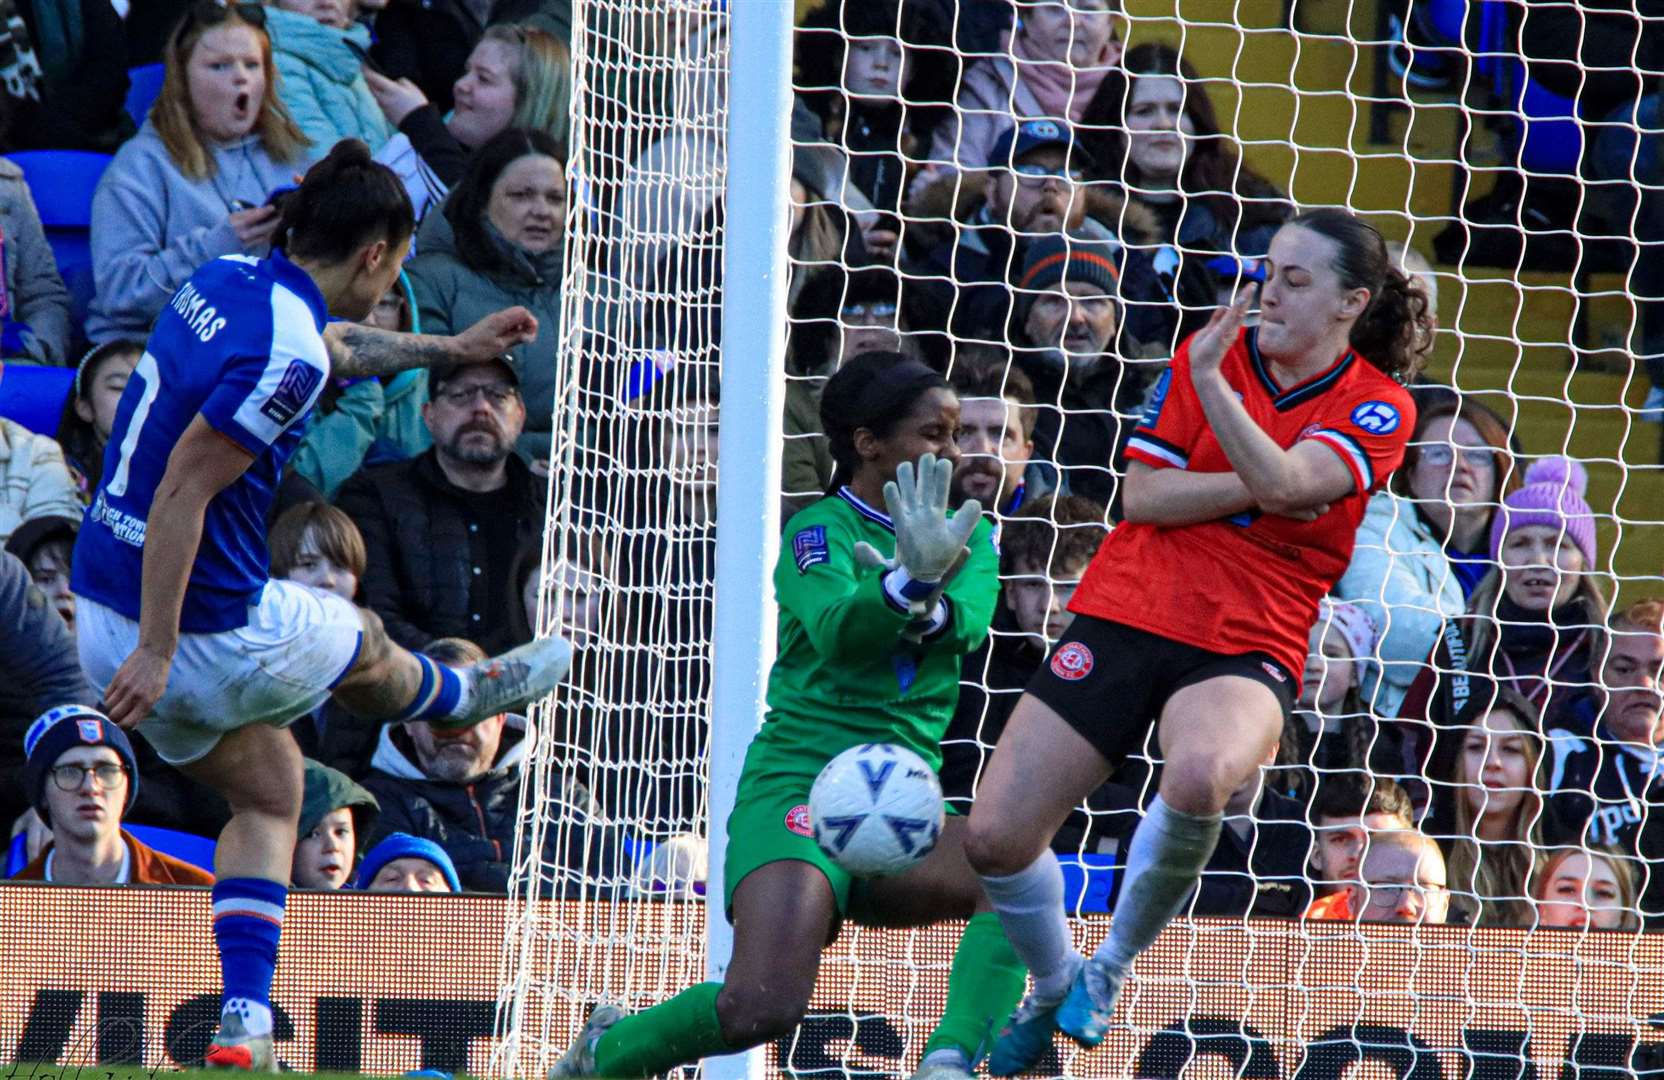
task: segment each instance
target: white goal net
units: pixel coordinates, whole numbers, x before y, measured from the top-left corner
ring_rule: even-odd
[[[944,740],[944,788],[962,808],[1103,529],[1115,523],[1124,447],[1172,350],[1222,298],[1259,279],[1268,238],[1292,212],[1340,206],[1365,217],[1436,302],[1438,332],[1415,396],[1421,417],[1406,465],[1370,506],[1355,561],[1315,631],[1307,681],[1277,759],[1237,798],[1192,912],[1138,964],[1105,1047],[1048,1063],[1068,1075],[1618,1077],[1664,1070],[1664,939],[1647,933],[1663,916],[1664,750],[1658,695],[1664,588],[1664,297],[1657,244],[1664,232],[1663,11],[1653,4],[1414,0],[804,0],[795,5],[791,187],[781,492],[782,518],[826,492],[832,468],[817,414],[818,389],[844,358],[876,348],[920,357],[950,377],[966,405],[960,488],[999,510],[1003,593],[987,647],[966,659],[962,704]],[[729,96],[731,25],[777,0],[574,0],[571,183],[553,485],[540,626],[574,635],[582,655],[569,683],[540,708],[502,972],[498,1074],[541,1075],[598,1001],[644,1009],[707,977],[704,889],[712,725],[753,729],[757,715],[712,715],[718,389],[767,383],[766,356],[721,355],[725,225],[773,204],[762,193],[727,191],[730,125],[774,122]],[[940,1014],[957,926],[905,932],[847,927],[829,951],[808,1021],[760,1060],[770,1074],[906,1074]],[[1077,933],[1089,948],[1103,937],[1122,859],[1160,769],[1153,741],[1081,809],[1060,837]],[[1411,828],[1432,841],[1405,869],[1379,837]],[[1510,556],[1511,537],[1547,525],[1548,547]]]

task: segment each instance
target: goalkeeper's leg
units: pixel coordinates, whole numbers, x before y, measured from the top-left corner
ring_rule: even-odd
[[[837,906],[826,876],[810,863],[786,860],[765,864],[744,877],[733,896],[734,946],[726,981],[699,984],[642,1013],[623,1017],[611,1006],[595,1010],[578,1043],[566,1053],[552,1075],[558,1077],[600,1077],[622,1080],[656,1076],[707,1057],[737,1052],[792,1034],[806,1013],[823,950],[836,924]]]
[[[927,1043],[918,1076],[940,1080],[969,1074],[992,1045],[994,1033],[1022,997],[1027,971],[1009,943],[975,873],[964,858],[965,818],[949,817],[936,849],[920,865],[892,879],[874,879],[857,885],[851,899],[851,919],[872,925],[908,926],[929,925],[947,918],[970,917],[954,955],[943,1016]]]

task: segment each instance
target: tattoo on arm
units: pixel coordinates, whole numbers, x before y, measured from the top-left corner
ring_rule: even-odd
[[[435,335],[398,333],[352,323],[334,323],[325,332],[333,376],[353,378],[391,374],[413,368],[425,368],[455,360],[454,345],[452,338]]]

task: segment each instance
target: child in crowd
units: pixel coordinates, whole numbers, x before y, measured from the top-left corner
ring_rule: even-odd
[[[358,889],[368,892],[403,893],[421,892],[460,893],[461,886],[454,864],[442,847],[434,841],[404,833],[391,833],[365,855],[358,876]]]
[[[290,580],[335,594],[350,602],[354,600],[367,563],[366,548],[361,534],[354,522],[342,511],[325,503],[313,502],[294,506],[278,517],[269,534],[270,568],[274,578]]]
[[[1636,930],[1640,928],[1635,877],[1629,860],[1604,849],[1567,846],[1554,849],[1542,856],[1531,894],[1537,914],[1537,925],[1543,927]]]
[[[6,550],[20,559],[28,569],[33,582],[45,595],[73,634],[75,628],[75,599],[69,583],[73,550],[80,523],[79,519],[55,515],[48,515],[24,521],[6,542]]]
[[[308,758],[304,764],[304,790],[291,878],[293,887],[329,890],[343,889],[352,878],[360,848],[371,833],[380,807],[373,795],[342,773]]]
[[[371,31],[351,18],[352,0],[273,0],[266,7],[266,27],[270,38],[274,64],[280,77],[278,94],[304,136],[316,147],[326,150],[343,138],[358,138],[376,152],[395,132],[366,83],[362,57],[371,45]]]
[[[83,500],[88,500],[101,481],[104,453],[123,391],[144,352],[144,343],[138,340],[118,339],[91,349],[82,358],[78,366],[72,392],[65,404],[56,435]]]

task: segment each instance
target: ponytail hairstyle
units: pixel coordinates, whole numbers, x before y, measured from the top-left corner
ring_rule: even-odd
[[[345,261],[367,244],[384,239],[394,248],[412,235],[415,225],[414,210],[403,185],[390,169],[374,161],[365,142],[344,138],[307,171],[300,187],[280,197],[281,221],[272,245],[293,258],[304,258],[330,263]]]
[[[1345,290],[1364,288],[1370,293],[1369,303],[1350,331],[1350,346],[1367,361],[1402,384],[1409,384],[1421,367],[1433,341],[1434,328],[1425,291],[1421,285],[1392,264],[1381,233],[1352,213],[1338,208],[1322,208],[1301,213],[1287,224],[1302,227],[1334,241],[1339,250],[1334,266]]]
[[[828,495],[851,481],[862,462],[855,445],[855,432],[863,428],[882,438],[889,435],[910,413],[923,394],[935,389],[952,389],[945,377],[925,364],[897,352],[871,351],[856,355],[828,379],[821,396],[820,421],[828,438],[835,467]]]

